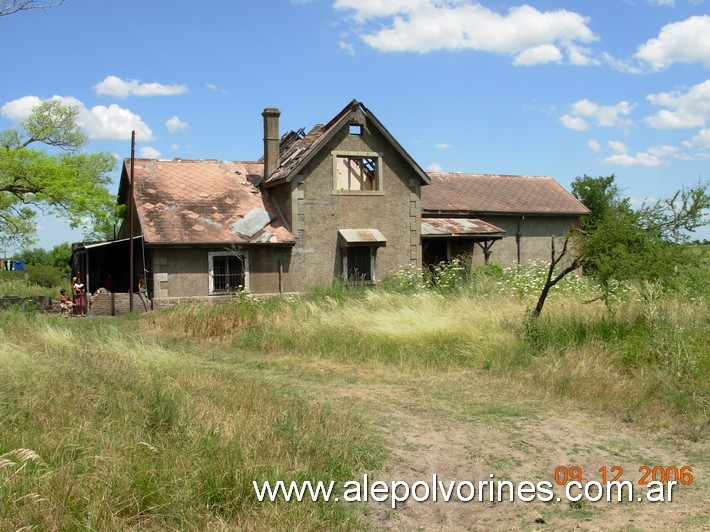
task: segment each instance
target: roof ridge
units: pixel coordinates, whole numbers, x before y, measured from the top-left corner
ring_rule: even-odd
[[[549,179],[555,181],[552,176],[544,175],[507,174],[487,173],[462,172],[427,172],[427,175],[434,176],[443,176],[448,175],[461,176],[505,178],[542,179]]]

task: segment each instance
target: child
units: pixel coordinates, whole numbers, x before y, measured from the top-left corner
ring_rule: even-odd
[[[86,315],[86,305],[84,284],[80,280],[78,276],[73,286],[74,298],[74,307],[76,308],[76,312],[77,316],[82,316],[82,317]]]
[[[61,288],[59,297],[61,313],[62,317],[69,318],[71,317],[71,309],[73,305],[72,301],[66,296],[66,290]]]

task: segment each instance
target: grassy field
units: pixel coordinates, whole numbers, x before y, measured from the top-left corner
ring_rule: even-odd
[[[554,294],[539,322],[524,319],[540,276],[532,269],[521,274],[492,271],[460,280],[456,271],[444,272],[435,288],[426,288],[408,272],[401,272],[375,290],[335,288],[291,300],[251,301],[243,296],[224,306],[185,305],[153,314],[119,319],[67,320],[13,311],[0,317],[0,529],[215,529],[510,528],[536,528],[535,518],[568,529],[580,522],[594,529],[643,529],[659,523],[690,529],[708,526],[706,480],[710,354],[707,348],[710,316],[705,275],[686,291],[668,293],[653,285],[620,291],[611,310],[593,299],[593,286],[573,278]],[[577,463],[590,471],[619,462],[633,472],[641,465],[693,465],[697,479],[675,506],[577,505],[454,506],[434,511],[425,504],[394,511],[377,506],[324,503],[258,503],[251,480],[344,480],[361,478],[366,472],[381,478],[425,478],[435,472],[453,479],[483,478],[490,472],[507,479],[551,479],[556,465]]]

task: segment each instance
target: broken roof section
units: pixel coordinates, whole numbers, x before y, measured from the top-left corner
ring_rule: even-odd
[[[263,180],[259,185],[267,188],[285,182],[289,182],[319,151],[344,126],[353,123],[357,112],[360,111],[391,144],[420,177],[424,183],[429,183],[429,177],[369,109],[360,102],[353,100],[325,125],[318,124],[304,137],[301,132],[295,133],[290,131],[281,137],[280,148],[280,163],[278,168],[274,173]]]
[[[423,218],[421,236],[433,238],[440,237],[497,238],[501,238],[505,236],[505,231],[498,227],[478,219],[444,218]]]
[[[588,215],[590,211],[551,177],[452,173],[428,173],[431,180],[430,185],[422,188],[422,207],[424,215],[442,214],[471,215],[495,214],[499,215],[514,214],[522,214],[576,216]]]
[[[146,244],[293,244],[296,240],[284,225],[274,204],[253,185],[262,177],[263,165],[258,163],[225,161],[161,160],[136,159],[134,167],[137,214]],[[121,199],[125,204],[130,172],[130,159],[126,159],[121,180]]]

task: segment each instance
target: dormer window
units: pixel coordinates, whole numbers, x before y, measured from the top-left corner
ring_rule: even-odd
[[[381,177],[380,157],[376,154],[352,153],[334,153],[334,185],[335,193],[370,193],[382,191]]]

